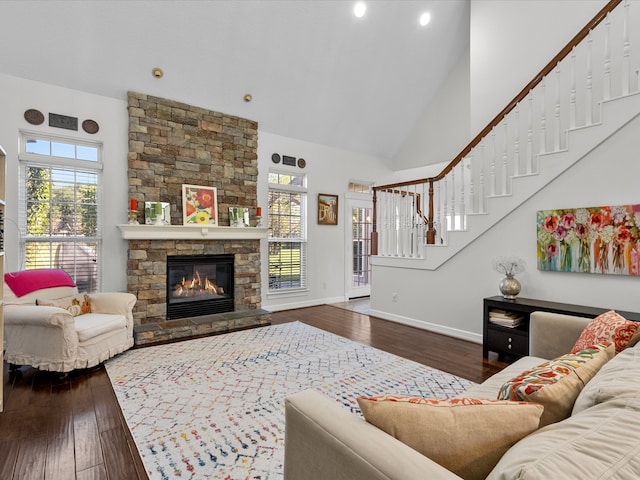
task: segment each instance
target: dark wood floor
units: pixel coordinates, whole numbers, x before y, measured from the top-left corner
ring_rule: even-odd
[[[61,381],[57,375],[23,367],[18,375],[10,375],[6,364],[4,370],[4,411],[0,416],[0,480],[31,479],[87,480],[92,479],[126,480],[147,479],[144,468],[123,418],[106,372],[102,366],[90,372],[75,372],[68,378]],[[483,361],[481,345],[467,342],[382,320],[332,306],[321,306],[275,313],[272,317],[272,324],[279,324],[297,320],[348,338],[451,373],[478,382],[505,367],[503,363]]]

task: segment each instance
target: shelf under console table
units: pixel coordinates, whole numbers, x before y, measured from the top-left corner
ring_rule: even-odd
[[[594,318],[611,309],[569,304],[524,298],[518,298],[510,300],[500,296],[496,296],[483,299],[483,356],[487,359],[490,351],[497,353],[500,360],[508,360],[508,356],[514,359],[529,355],[529,326],[530,314],[535,311],[541,311]],[[499,325],[490,321],[491,315],[498,315],[502,317],[519,319],[518,326],[510,327]],[[640,313],[615,310],[626,319],[640,322]]]

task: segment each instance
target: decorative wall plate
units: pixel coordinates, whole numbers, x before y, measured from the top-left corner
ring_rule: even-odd
[[[279,154],[275,153],[273,153],[271,157],[273,163],[279,163],[281,159]]]
[[[94,134],[98,132],[99,131],[99,127],[98,123],[93,120],[87,119],[89,120],[84,120],[82,123],[82,127],[85,132],[90,134]]]
[[[306,163],[305,159],[301,158],[300,157],[297,161],[297,164],[299,168],[304,168],[306,167]]]
[[[43,123],[45,119],[45,117],[43,113],[36,109],[29,109],[24,112],[24,117],[27,122],[33,125],[39,125]]]

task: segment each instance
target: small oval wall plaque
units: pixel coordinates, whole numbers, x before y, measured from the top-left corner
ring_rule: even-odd
[[[99,127],[98,123],[93,120],[87,119],[89,120],[84,120],[82,123],[82,127],[85,132],[90,134],[94,134],[98,132],[99,131]]]
[[[43,123],[45,119],[45,117],[43,113],[36,109],[29,109],[24,112],[24,117],[27,122],[33,125],[39,125]]]

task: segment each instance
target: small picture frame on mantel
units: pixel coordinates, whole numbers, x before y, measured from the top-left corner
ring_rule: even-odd
[[[229,219],[230,227],[239,228],[250,227],[249,218],[249,208],[241,207],[229,207]]]

